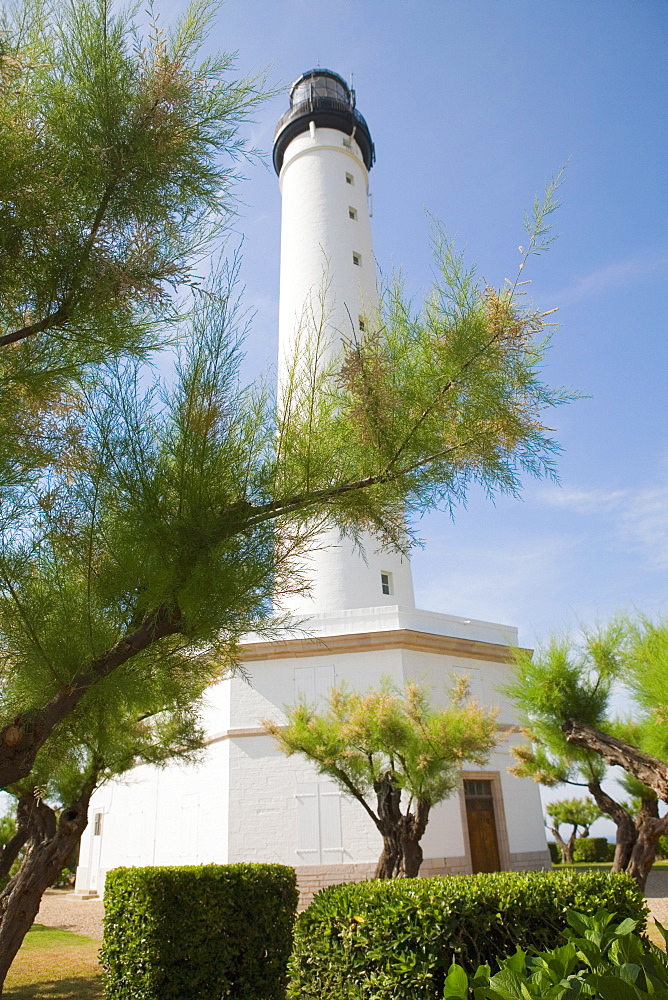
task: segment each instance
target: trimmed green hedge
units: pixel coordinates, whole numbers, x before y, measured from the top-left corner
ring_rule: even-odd
[[[608,843],[607,839],[603,837],[582,837],[576,839],[573,851],[573,858],[574,862],[605,862],[613,860],[615,851],[615,845]]]
[[[175,867],[117,868],[106,874],[104,940],[101,956],[104,973],[105,996],[114,1000],[220,1000],[231,995],[237,1000],[283,1000],[298,896],[294,869],[278,865],[253,865],[241,864]]]
[[[562,854],[560,846],[556,842],[552,841],[547,842],[551,858],[553,864],[560,864],[562,860]]]
[[[568,871],[562,872],[504,873],[369,882],[336,886],[322,890],[297,921],[288,996],[297,1000],[410,1000],[442,997],[445,978],[453,960],[472,973],[480,963],[490,962],[493,966],[518,947],[545,949],[563,941],[567,910],[573,908],[589,915],[604,907],[620,920],[629,916],[645,928],[645,904],[635,884],[626,874]]]

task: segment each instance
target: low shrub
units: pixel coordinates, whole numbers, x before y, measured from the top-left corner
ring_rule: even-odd
[[[668,859],[668,836],[663,835],[658,838],[657,853],[657,857],[660,857],[662,859]]]
[[[553,864],[560,864],[562,860],[562,854],[560,846],[556,842],[552,841],[548,841],[548,848],[550,853],[551,859]]]
[[[627,875],[567,870],[558,872],[502,873],[368,882],[330,887],[321,891],[297,921],[288,995],[296,1000],[414,1000],[442,997],[447,972],[454,960],[470,974],[484,961],[494,967],[517,947],[545,949],[562,940],[569,908],[592,914],[604,907],[620,919],[633,918],[644,929],[646,909],[636,885]]]
[[[118,1000],[216,1000],[233,995],[236,1000],[283,1000],[298,896],[294,869],[278,865],[251,865],[241,864],[175,867],[117,868],[106,874],[104,939],[101,957],[104,973],[105,996]]]
[[[452,1000],[507,1000],[511,998],[561,1000],[572,1000],[577,997],[597,997],[601,1000],[640,1000],[651,997],[657,1000],[668,996],[668,960],[664,951],[635,933],[636,923],[628,918],[616,926],[611,926],[612,916],[602,909],[593,917],[571,910],[567,915],[566,944],[546,952],[530,955],[521,949],[501,962],[499,971],[492,976],[489,964],[481,966],[469,977],[461,966],[453,964],[448,972],[442,997]],[[658,923],[665,942],[668,938],[668,932]]]
[[[574,862],[605,862],[611,859],[609,850],[610,846],[606,838],[600,837],[582,837],[576,839],[573,851],[573,858]],[[613,847],[613,857],[614,855],[614,845]]]

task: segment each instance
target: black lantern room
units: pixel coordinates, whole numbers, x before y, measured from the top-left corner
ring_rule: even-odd
[[[273,158],[276,172],[280,174],[286,149],[290,142],[298,135],[309,130],[311,120],[318,127],[337,129],[355,140],[360,149],[366,168],[370,169],[375,159],[374,147],[366,121],[355,108],[355,93],[337,73],[326,69],[313,69],[301,75],[291,87],[290,96],[291,107],[279,120],[275,133]]]

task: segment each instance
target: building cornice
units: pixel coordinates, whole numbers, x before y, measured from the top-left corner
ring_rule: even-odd
[[[508,663],[512,661],[512,650],[506,645],[404,629],[393,629],[369,632],[317,637],[302,637],[291,639],[244,643],[238,651],[238,659],[244,662],[278,659],[312,657],[348,653],[371,652],[382,650],[398,649],[431,653],[491,662]]]

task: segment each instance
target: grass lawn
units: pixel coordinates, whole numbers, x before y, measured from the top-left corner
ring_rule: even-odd
[[[13,1000],[96,1000],[102,1000],[101,971],[97,958],[101,942],[64,931],[36,924],[27,935],[6,979],[4,995]]]

